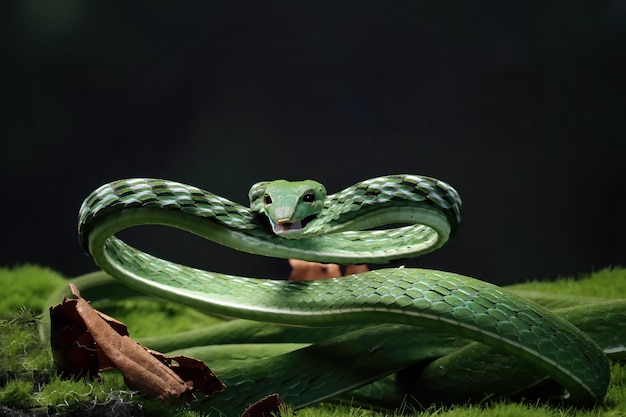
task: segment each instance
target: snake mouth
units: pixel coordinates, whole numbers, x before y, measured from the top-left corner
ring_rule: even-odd
[[[285,222],[277,223],[273,225],[273,229],[275,233],[286,233],[301,230],[303,227],[301,220],[296,222]]]
[[[295,222],[291,222],[284,220],[279,220],[275,223],[272,223],[272,228],[275,233],[281,235],[302,231],[310,222],[316,218],[316,215],[312,215],[300,220]]]

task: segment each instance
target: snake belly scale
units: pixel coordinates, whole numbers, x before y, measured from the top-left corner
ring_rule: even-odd
[[[600,401],[606,393],[609,377],[609,363],[601,349],[587,336],[572,325],[540,306],[488,283],[449,272],[407,268],[387,268],[324,281],[296,282],[240,277],[197,269],[160,259],[130,246],[114,235],[121,230],[139,225],[160,224],[183,229],[237,250],[268,256],[337,263],[375,263],[421,255],[441,247],[455,231],[461,221],[461,199],[452,187],[437,179],[414,175],[390,175],[364,181],[328,196],[324,187],[314,181],[296,182],[260,182],[250,189],[250,209],[199,188],[170,181],[140,178],[115,181],[98,188],[84,201],[79,214],[79,239],[86,251],[107,274],[143,292],[220,315],[298,326],[333,326],[349,324],[396,323],[428,328],[449,332],[480,342],[524,359],[529,366],[559,382],[565,388],[567,400],[573,404],[590,404]],[[333,395],[320,389],[319,399]],[[270,393],[258,392],[259,398]]]

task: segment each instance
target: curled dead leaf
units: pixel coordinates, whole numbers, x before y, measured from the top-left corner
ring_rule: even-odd
[[[125,325],[93,309],[86,300],[81,297],[77,288],[70,283],[71,290],[77,299],[65,299],[62,304],[50,309],[51,323],[51,344],[56,366],[63,376],[73,377],[94,376],[101,370],[118,369],[123,375],[129,388],[136,390],[148,398],[159,398],[165,401],[181,397],[188,401],[194,399],[193,390],[197,389],[207,395],[225,390],[225,386],[202,361],[182,356],[170,357],[147,349],[130,338]]]

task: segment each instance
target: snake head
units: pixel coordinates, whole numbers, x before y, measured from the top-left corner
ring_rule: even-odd
[[[277,235],[287,237],[297,237],[303,233],[310,222],[315,219],[323,207],[327,191],[323,185],[315,181],[309,180],[292,182],[284,180],[277,180],[264,184],[265,188],[262,194],[258,190],[254,193],[251,192],[251,207],[265,214],[268,219],[273,231]]]

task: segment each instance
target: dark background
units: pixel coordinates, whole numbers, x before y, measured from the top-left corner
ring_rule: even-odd
[[[438,252],[407,263],[411,265],[449,270],[502,284],[585,272],[626,263],[626,222],[624,215],[626,116],[626,1],[486,2],[216,2],[148,3],[21,0],[1,3],[2,85],[0,175],[2,233],[0,265],[11,266],[28,262],[51,266],[70,277],[96,269],[76,240],[76,214],[83,199],[100,184],[124,177],[153,176],[189,183],[246,204],[248,186],[261,179],[318,179],[331,193],[362,179],[390,173],[413,173],[439,177],[454,186],[464,199],[464,222],[454,240]],[[286,273],[284,261],[269,261],[220,248],[183,233],[147,227],[126,235],[131,242],[161,256],[200,267],[250,275],[279,276]]]

